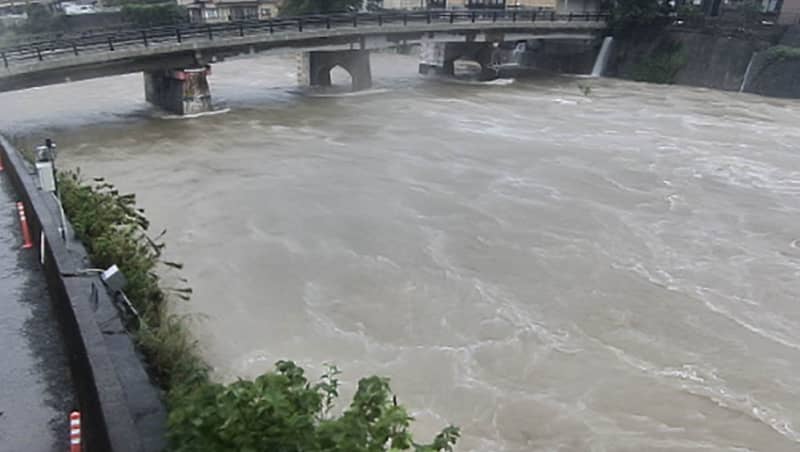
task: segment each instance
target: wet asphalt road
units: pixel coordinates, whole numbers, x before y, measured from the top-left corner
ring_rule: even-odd
[[[74,405],[71,380],[57,322],[52,311],[45,280],[38,261],[38,250],[21,250],[22,239],[16,212],[14,191],[5,173],[0,173],[0,452],[68,451],[68,413]]]

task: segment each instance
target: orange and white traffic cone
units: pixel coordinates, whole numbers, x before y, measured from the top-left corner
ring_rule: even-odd
[[[31,235],[26,216],[23,203],[21,202],[17,202],[17,205],[24,242],[22,248],[27,249],[32,248],[33,246]]]
[[[82,448],[81,439],[81,417],[79,411],[72,411],[70,414],[70,447],[69,452],[81,452]]]

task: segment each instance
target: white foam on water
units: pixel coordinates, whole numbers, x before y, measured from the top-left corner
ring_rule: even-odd
[[[755,301],[740,297],[720,294],[707,287],[692,285],[684,287],[683,281],[678,280],[665,270],[657,269],[654,274],[643,263],[639,262],[628,266],[612,264],[612,268],[622,269],[632,271],[642,276],[652,283],[667,290],[680,293],[697,299],[709,310],[730,320],[749,331],[759,336],[792,349],[800,350],[800,343],[796,342],[794,337],[787,335],[789,331],[797,331],[800,326],[792,324],[784,325],[779,324],[775,319],[761,318],[761,323],[768,325],[770,329],[765,326],[759,326],[757,321],[751,318],[745,313],[734,314],[732,310],[710,300],[709,295],[715,294],[719,298],[725,298],[730,300],[729,304],[734,307],[737,303],[756,307],[760,305]],[[777,328],[783,329],[786,333],[779,332]],[[780,320],[785,324],[789,320]]]
[[[482,82],[479,84],[486,86],[508,86],[514,84],[517,80],[512,78],[509,79],[499,78],[494,80]]]
[[[552,99],[552,102],[562,105],[577,105],[578,103],[579,102],[573,99],[568,99],[556,97]]]
[[[386,88],[374,88],[365,90],[336,93],[330,93],[310,91],[305,92],[305,96],[313,98],[339,98],[358,97],[369,96],[388,93],[390,90]]]
[[[674,194],[667,195],[665,198],[669,205],[669,210],[675,210],[676,206],[680,204],[685,204],[683,197],[679,194],[673,193]]]
[[[460,78],[444,76],[435,76],[421,75],[423,79],[431,80],[447,84],[473,86],[510,86],[517,82],[515,78],[499,78],[492,80],[485,81],[464,79]]]
[[[752,188],[766,190],[773,193],[792,195],[800,195],[800,172],[774,166],[761,161],[734,155],[715,155],[717,156],[700,157],[695,160],[697,167],[702,173],[722,180],[732,185],[744,188]]]
[[[222,108],[224,109],[213,110],[211,111],[193,114],[179,115],[169,114],[160,116],[161,119],[174,120],[187,120],[200,118],[204,117],[220,115],[225,114],[230,112],[232,110],[229,108]]]
[[[800,434],[791,421],[790,413],[785,413],[780,407],[770,407],[760,402],[750,394],[737,392],[728,386],[725,380],[718,376],[714,370],[691,364],[685,364],[677,368],[666,367],[661,368],[643,359],[634,356],[617,347],[592,338],[596,342],[611,352],[622,362],[650,376],[661,380],[666,378],[672,380],[677,389],[707,399],[722,408],[733,410],[760,422],[791,441],[800,444]]]
[[[708,301],[704,294],[703,288],[697,288],[697,294],[705,306],[710,310],[731,320],[751,332],[776,343],[796,350],[800,350],[800,343],[795,342],[785,335],[775,331],[771,331],[764,328],[760,327],[750,320],[734,314],[730,310]]]

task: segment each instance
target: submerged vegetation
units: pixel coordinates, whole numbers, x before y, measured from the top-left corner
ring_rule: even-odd
[[[274,370],[251,380],[240,380],[226,385],[211,382],[208,367],[198,355],[196,343],[187,330],[185,319],[168,312],[168,293],[159,285],[158,265],[180,266],[161,260],[162,245],[148,235],[149,223],[132,194],[122,194],[111,184],[102,179],[85,182],[78,171],[59,173],[59,187],[64,207],[78,237],[85,245],[94,266],[104,268],[116,264],[129,281],[124,291],[140,316],[131,329],[150,366],[151,373],[166,392],[169,406],[168,435],[171,450],[182,452],[250,451],[255,452],[378,452],[388,451],[451,452],[460,434],[457,427],[447,427],[428,444],[416,444],[409,430],[413,419],[392,393],[388,379],[375,376],[361,379],[351,403],[338,417],[332,414],[339,391],[339,370],[332,366],[315,384],[308,381],[304,370],[290,361],[278,361]],[[185,295],[191,291],[184,289],[179,293]]]

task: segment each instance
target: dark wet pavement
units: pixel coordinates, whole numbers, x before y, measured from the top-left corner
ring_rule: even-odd
[[[53,451],[63,452],[68,450],[68,414],[74,403],[71,380],[59,328],[52,309],[45,279],[38,261],[38,249],[21,250],[22,239],[15,204],[15,194],[6,173],[0,173],[0,451],[26,452]]]

